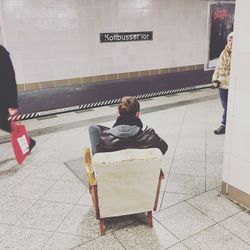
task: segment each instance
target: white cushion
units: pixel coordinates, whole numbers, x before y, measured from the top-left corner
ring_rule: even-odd
[[[131,214],[153,210],[160,171],[161,161],[163,156],[160,150],[156,148],[152,148],[148,149],[128,149],[112,152],[98,153],[93,156],[93,163],[97,184],[98,198],[101,218]]]

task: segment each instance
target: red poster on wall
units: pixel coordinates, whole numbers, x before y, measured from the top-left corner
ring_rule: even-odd
[[[233,31],[234,19],[235,7],[235,3],[219,3],[215,4],[211,4],[210,7],[210,39],[209,54],[209,58],[208,67],[211,68],[216,67],[218,59],[220,55],[220,54],[225,47],[227,42],[227,37],[229,33]]]

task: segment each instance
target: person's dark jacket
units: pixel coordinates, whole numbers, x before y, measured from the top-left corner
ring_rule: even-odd
[[[16,108],[18,107],[17,94],[17,88],[14,69],[8,52],[1,44],[0,46],[0,89],[1,87],[0,94],[0,109],[3,110],[9,108]]]
[[[131,117],[125,116],[119,116],[113,128],[109,129],[103,131],[100,137],[99,142],[97,145],[97,152],[108,152],[131,148],[145,149],[146,148],[159,148],[164,155],[169,147],[166,142],[158,136],[152,128],[147,128],[144,130],[142,130],[142,124],[140,119],[135,117],[129,116]]]

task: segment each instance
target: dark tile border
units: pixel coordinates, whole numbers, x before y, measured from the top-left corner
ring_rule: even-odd
[[[60,87],[69,86],[69,85],[68,81],[69,83],[68,79],[63,79],[61,80],[55,80],[55,87]]]
[[[204,68],[204,64],[200,64],[198,65],[191,65],[176,67],[147,70],[131,72],[118,73],[114,74],[100,75],[95,76],[83,77],[74,78],[48,81],[43,82],[27,83],[18,84],[18,91],[22,92],[23,91],[28,91],[46,89],[54,88],[58,87],[77,86],[81,86],[85,84],[88,84],[98,82],[114,80],[118,80],[134,78],[149,76],[154,76],[158,75],[171,73],[191,71],[198,70],[203,70]]]
[[[134,72],[129,72],[129,78],[136,78],[140,76],[140,72],[138,71]]]
[[[117,80],[118,78],[118,74],[109,74],[108,76],[107,74],[107,78],[108,82],[110,80]]]
[[[250,195],[240,190],[225,182],[222,182],[222,191],[221,189],[222,194],[227,196],[228,198],[244,207],[249,210],[250,210]]]
[[[45,82],[40,82],[40,85],[41,89],[45,89],[54,88],[55,86],[55,82],[53,81],[47,81]]]

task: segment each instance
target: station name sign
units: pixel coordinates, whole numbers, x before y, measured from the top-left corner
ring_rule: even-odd
[[[117,42],[121,42],[138,41],[144,41],[153,40],[153,33],[152,31],[148,31],[146,32],[131,32],[113,33],[100,33],[100,42],[102,43]]]

